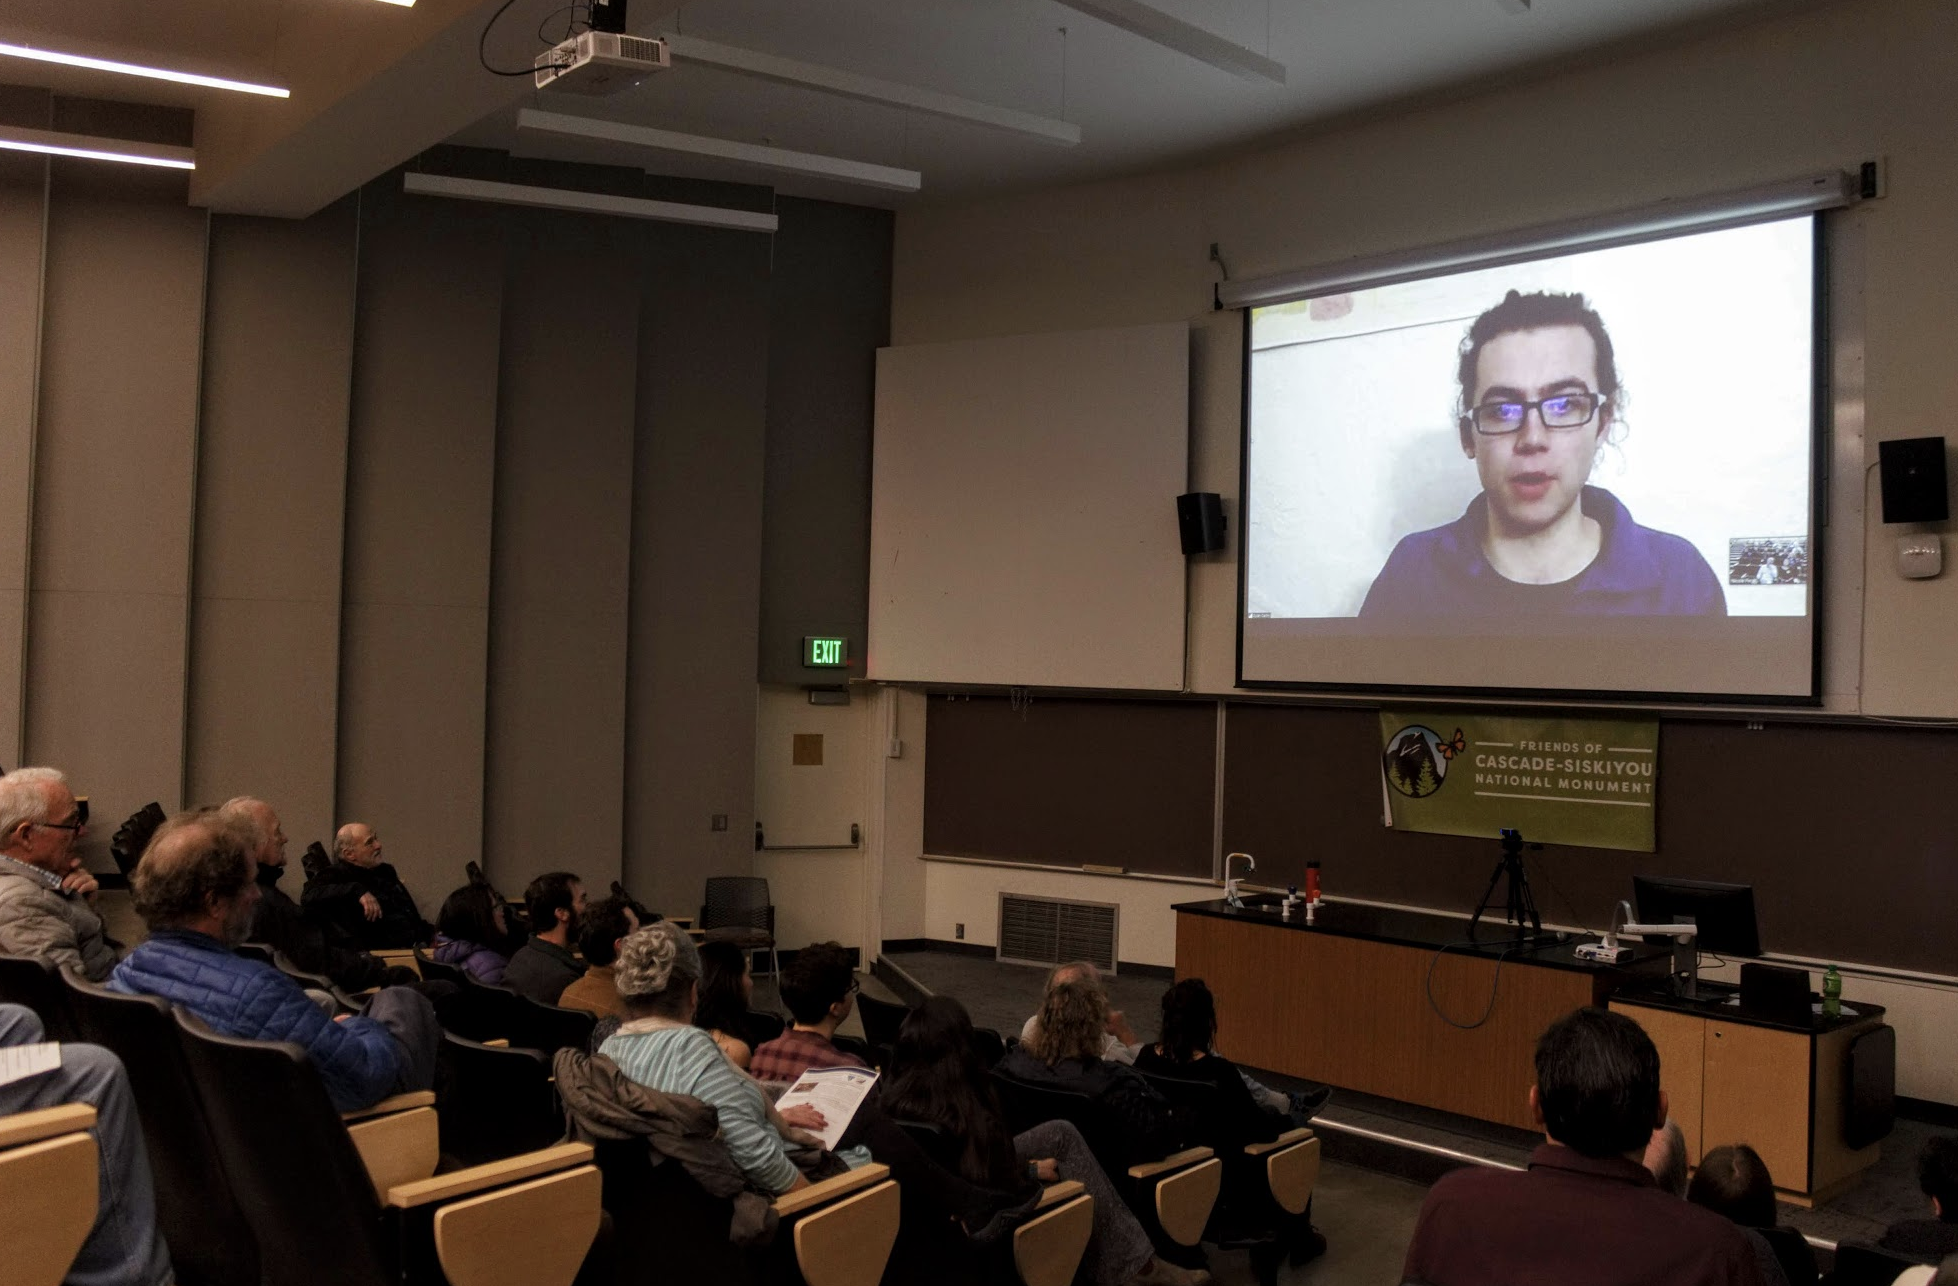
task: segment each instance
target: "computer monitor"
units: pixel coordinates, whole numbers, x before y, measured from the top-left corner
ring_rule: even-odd
[[[1752,886],[1682,879],[1633,876],[1636,922],[1646,924],[1666,924],[1689,919],[1697,926],[1695,945],[1699,951],[1725,956],[1759,957],[1761,950]]]

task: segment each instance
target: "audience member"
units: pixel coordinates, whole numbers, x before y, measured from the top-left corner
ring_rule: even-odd
[[[1263,1106],[1254,1099],[1234,1064],[1211,1049],[1218,1028],[1214,997],[1202,979],[1190,978],[1177,982],[1163,993],[1160,1042],[1140,1048],[1133,1063],[1138,1071],[1212,1083],[1218,1091],[1219,1118],[1211,1124],[1217,1135],[1200,1140],[1223,1153],[1234,1153],[1248,1143],[1271,1141],[1291,1125],[1289,1116]]]
[[[1184,1146],[1186,1130],[1167,1102],[1132,1066],[1101,1057],[1109,1021],[1106,997],[1098,984],[1083,978],[1060,983],[1046,995],[1033,1038],[1009,1050],[999,1067],[1002,1072],[1022,1082],[1084,1094],[1096,1102],[1118,1126],[1129,1150],[1124,1165],[1160,1158]],[[1119,1158],[1103,1157],[1111,1164]]]
[[[1297,1124],[1303,1125],[1330,1099],[1331,1089],[1316,1085],[1303,1090],[1287,1092],[1268,1088],[1240,1067],[1239,1072],[1247,1090],[1256,1102],[1275,1111],[1289,1114]],[[1101,1057],[1114,1062],[1133,1063],[1141,1047],[1141,1042],[1122,1011],[1114,1009],[1111,1003],[1108,1029]],[[1084,980],[1107,991],[1098,970],[1091,962],[1074,961],[1058,965],[1049,971],[1043,989],[1043,996],[1063,982]],[[1038,1029],[1039,1017],[1038,1012],[1025,1021],[1020,1034],[1023,1043],[1032,1039]]]
[[[753,1049],[777,1033],[779,1021],[774,1029],[760,1026],[752,1009],[753,980],[748,952],[730,941],[707,941],[697,947],[703,970],[694,1024],[708,1031],[732,1063],[745,1070],[749,1067]]]
[[[168,1251],[156,1227],[154,1185],[134,1100],[123,1065],[111,1051],[90,1044],[62,1043],[57,1066],[0,1085],[0,1116],[76,1103],[91,1105],[97,1114],[92,1133],[97,1141],[97,1217],[64,1279],[65,1286],[166,1286],[173,1277]],[[46,1033],[37,1014],[23,1006],[0,1002],[0,1050],[44,1043]],[[24,1254],[24,1248],[10,1247],[4,1253],[10,1258]]]
[[[334,985],[351,992],[416,980],[412,970],[391,968],[382,961],[362,951],[335,926],[324,926],[315,922],[277,885],[286,868],[287,839],[277,814],[266,801],[242,795],[226,802],[219,810],[226,821],[244,833],[256,863],[256,878],[260,894],[247,939],[265,944],[284,955],[297,969],[329,978]]]
[[[1127,1021],[1125,1012],[1109,1007],[1107,1027],[1100,1057],[1119,1063],[1133,1063],[1142,1042]],[[1058,965],[1049,971],[1043,989],[1043,996],[1051,994],[1057,987],[1066,983],[1084,981],[1098,988],[1104,988],[1098,969],[1090,962],[1074,961]],[[1022,1043],[1034,1041],[1042,1018],[1037,1012],[1024,1022],[1020,1035]]]
[[[823,942],[803,947],[781,976],[780,993],[794,1020],[787,1032],[754,1050],[747,1069],[755,1079],[767,1082],[792,1082],[812,1067],[867,1066],[861,1058],[837,1048],[832,1040],[839,1025],[850,1015],[858,985],[847,951],[835,942]]]
[[[106,978],[120,956],[117,948],[107,937],[93,904],[99,883],[83,867],[76,846],[85,829],[76,800],[62,773],[48,767],[23,767],[0,776],[0,953],[41,960],[59,968],[75,968],[93,982]]]
[[[464,970],[476,982],[497,987],[504,984],[511,938],[501,898],[489,884],[474,880],[448,895],[438,914],[432,960]]]
[[[1667,1099],[1659,1084],[1659,1056],[1649,1037],[1633,1020],[1601,1009],[1585,1007],[1557,1021],[1538,1040],[1529,1102],[1547,1137],[1523,1172],[1469,1166],[1445,1175],[1429,1190],[1401,1276],[1433,1286],[1532,1286],[1581,1282],[1591,1286],[1757,1286],[1760,1280],[1753,1250],[1732,1223],[1663,1192],[1642,1162],[1653,1131],[1665,1122]]]
[[[1933,1217],[1904,1220],[1890,1225],[1879,1243],[1882,1249],[1921,1258],[1941,1257],[1958,1252],[1958,1136],[1936,1136],[1927,1142],[1918,1158],[1919,1188],[1930,1201]]]
[[[621,945],[614,975],[628,1018],[599,1050],[631,1080],[665,1094],[690,1096],[716,1108],[724,1142],[737,1165],[757,1191],[778,1195],[810,1184],[789,1153],[791,1142],[809,1148],[820,1144],[775,1110],[759,1084],[729,1063],[707,1032],[693,1025],[701,963],[689,936],[667,921],[635,930]],[[821,1119],[798,1115],[803,1128],[821,1128]]]
[[[374,994],[365,1016],[333,1017],[292,979],[269,965],[233,954],[231,948],[244,939],[260,894],[245,836],[213,809],[180,814],[166,821],[149,843],[131,879],[136,909],[150,927],[150,937],[115,968],[109,985],[124,992],[158,995],[185,1008],[218,1033],[240,1038],[293,1042],[307,1049],[336,1108],[345,1112],[366,1107],[391,1094],[431,1088],[441,1033],[430,1000],[412,989],[391,986]]]
[[[581,1009],[601,1018],[624,1015],[624,1006],[616,988],[614,964],[622,941],[640,926],[629,899],[614,896],[603,899],[589,907],[582,918],[578,942],[587,967],[583,975],[565,988],[556,1003],[565,1008]]]
[[[1816,1286],[1819,1268],[1812,1249],[1798,1231],[1777,1226],[1777,1206],[1771,1174],[1759,1154],[1746,1144],[1716,1146],[1703,1156],[1686,1192],[1689,1200],[1727,1218],[1741,1228],[1760,1234],[1770,1247],[1790,1286]]]
[[[980,1188],[1009,1193],[1031,1181],[1079,1180],[1094,1198],[1094,1232],[1081,1265],[1082,1275],[1097,1286],[1168,1283],[1195,1284],[1208,1281],[1208,1272],[1183,1269],[1155,1257],[1149,1238],[1073,1125],[1063,1121],[1048,1122],[1012,1136],[975,1049],[972,1023],[964,1007],[951,997],[933,996],[908,1013],[895,1042],[891,1073],[881,1092],[881,1110],[890,1118],[933,1125],[958,1153],[954,1164],[961,1179]]]
[[[534,878],[524,892],[530,932],[527,942],[511,956],[502,984],[539,1003],[555,1005],[565,989],[584,975],[584,967],[570,948],[577,939],[586,905],[585,889],[577,876],[567,872],[551,872]]]
[[[337,923],[368,950],[401,949],[430,941],[434,930],[422,917],[416,902],[391,865],[382,861],[382,845],[377,833],[366,823],[350,822],[340,827],[335,837],[335,859],[321,874],[304,885],[301,902],[308,911]]]

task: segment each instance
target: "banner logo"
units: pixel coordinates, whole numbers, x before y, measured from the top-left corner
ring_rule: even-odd
[[[1383,757],[1386,779],[1393,788],[1409,798],[1425,798],[1440,790],[1446,779],[1449,765],[1455,756],[1466,748],[1465,733],[1458,727],[1450,739],[1444,740],[1430,728],[1418,723],[1402,728],[1390,738]]]

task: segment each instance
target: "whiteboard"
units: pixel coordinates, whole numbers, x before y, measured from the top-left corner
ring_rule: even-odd
[[[885,348],[877,354],[867,675],[887,681],[1179,691],[1184,685],[1185,561],[1178,538],[1174,497],[1187,489],[1189,440],[1189,339],[1186,325],[1178,323]]]

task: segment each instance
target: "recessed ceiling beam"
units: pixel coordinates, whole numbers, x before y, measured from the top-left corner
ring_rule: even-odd
[[[1265,80],[1282,86],[1286,81],[1286,68],[1280,63],[1137,0],[1057,0],[1065,6],[1101,20],[1154,43],[1243,78]]]
[[[522,129],[723,160],[770,170],[895,191],[916,192],[922,187],[922,175],[916,171],[756,144],[744,143],[524,107],[518,112],[517,126]]]
[[[606,194],[411,172],[404,175],[403,188],[407,193],[614,215],[642,219],[761,232],[776,232],[779,218],[771,213],[671,202]]]
[[[1070,146],[1080,143],[1082,133],[1078,125],[931,90],[682,35],[666,35],[674,56],[684,62],[700,63],[765,80],[817,89],[841,97],[894,106],[925,114],[1023,135],[1048,143]]]
[[[0,150],[22,151],[49,155],[117,162],[183,170],[196,169],[193,149],[130,140],[6,126],[0,126]]]

